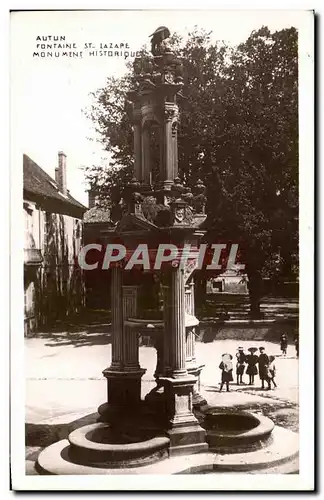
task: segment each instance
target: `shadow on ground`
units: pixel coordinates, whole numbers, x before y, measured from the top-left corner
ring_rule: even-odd
[[[64,346],[82,347],[86,346],[97,345],[104,345],[111,344],[111,333],[107,331],[108,332],[103,332],[104,326],[106,326],[102,324],[101,333],[96,334],[92,332],[90,328],[82,332],[73,333],[69,332],[57,334],[38,336],[49,341],[45,343],[45,346],[51,347]]]
[[[71,317],[65,321],[57,321],[53,324],[37,332],[33,337],[40,339],[49,340],[45,345],[49,347],[63,346],[67,346],[71,345],[77,347],[96,345],[106,345],[111,343],[111,324],[110,311],[86,311],[81,314]]]
[[[254,393],[254,392],[263,391],[263,392],[267,389],[262,389],[261,387],[249,386],[234,386],[237,388],[233,389],[232,389],[228,392],[242,392],[244,391]],[[205,391],[208,392],[219,392],[219,390],[220,386],[208,386],[208,388],[205,388]],[[223,387],[223,393],[225,389]]]
[[[25,442],[26,446],[40,447],[44,447],[66,438],[72,431],[85,425],[89,425],[97,422],[99,415],[97,412],[88,415],[71,422],[62,424],[47,424],[45,423],[41,424],[25,423]]]

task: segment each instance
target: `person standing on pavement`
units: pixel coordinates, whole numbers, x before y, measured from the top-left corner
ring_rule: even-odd
[[[236,367],[237,385],[239,385],[243,383],[242,377],[244,373],[246,358],[243,347],[238,347],[238,353],[237,351],[236,356],[237,362]]]
[[[287,348],[288,342],[287,335],[284,333],[282,333],[280,339],[280,347],[283,355],[286,356],[287,352]]]
[[[234,380],[233,379],[233,372],[232,355],[226,353],[222,355],[222,360],[219,366],[219,367],[222,371],[221,380],[220,392],[221,392],[225,382],[226,386],[226,389],[228,393],[229,391],[229,382]]]
[[[273,383],[274,387],[277,387],[277,385],[275,381],[276,373],[275,356],[271,355],[270,354],[269,358],[268,375],[269,385],[268,389],[271,389],[271,382]]]
[[[299,358],[299,335],[297,334],[296,333],[294,341],[296,352],[296,357]]]
[[[254,378],[258,373],[257,365],[258,361],[258,357],[255,353],[258,349],[254,347],[252,347],[247,350],[251,353],[250,354],[246,356],[247,368],[246,372],[249,376],[249,385],[253,385],[254,383]]]
[[[268,384],[268,390],[271,387],[268,375],[269,358],[267,354],[266,355],[264,346],[259,348],[260,354],[258,359],[259,369],[259,375],[261,382],[261,388],[264,389],[264,384],[266,380]]]

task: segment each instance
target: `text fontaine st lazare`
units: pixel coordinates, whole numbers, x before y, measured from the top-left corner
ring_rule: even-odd
[[[100,42],[99,44],[91,42],[83,42],[81,46],[73,42],[67,41],[65,36],[59,36],[50,35],[46,36],[36,36],[36,51],[33,52],[33,57],[38,58],[53,58],[63,57],[82,58],[86,56],[93,57],[122,57],[126,58],[131,57],[135,57],[139,55],[139,53],[130,49],[129,44],[125,42]]]

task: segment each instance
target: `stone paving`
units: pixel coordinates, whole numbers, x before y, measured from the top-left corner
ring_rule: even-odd
[[[26,372],[26,474],[31,475],[37,474],[34,464],[40,451],[46,446],[66,438],[73,429],[96,421],[98,416],[96,412],[99,405],[106,401],[106,381],[101,372],[111,363],[111,346],[109,333],[91,333],[78,331],[74,333],[58,333],[48,338],[34,338],[25,340],[26,358],[25,368]],[[296,359],[294,346],[289,345],[286,359],[282,357],[277,343],[258,341],[215,340],[208,343],[196,342],[196,356],[199,363],[204,365],[200,382],[200,392],[211,406],[217,406],[221,409],[247,409],[268,416],[277,424],[293,431],[298,431],[298,359]],[[239,344],[246,349],[251,346],[259,347],[263,345],[269,354],[276,355],[278,389],[268,391],[261,390],[258,376],[254,386],[231,384],[230,392],[219,392],[220,374],[219,365],[221,356],[225,351],[234,354]],[[140,365],[147,369],[142,381],[142,397],[155,386],[153,375],[156,363],[156,352],[154,348],[142,346],[139,351]],[[293,463],[294,470],[299,466]]]
[[[109,334],[82,335],[80,332],[74,335],[53,335],[49,338],[36,338],[26,339],[26,423],[41,423],[47,421],[56,423],[74,420],[73,416],[80,416],[95,412],[98,406],[106,400],[106,382],[101,373],[111,362],[111,347]],[[199,363],[205,365],[201,375],[201,390],[210,405],[227,406],[250,406],[267,404],[293,406],[298,405],[298,359],[296,359],[294,346],[289,345],[286,359],[281,356],[279,345],[271,342],[253,341],[216,340],[209,343],[196,342],[196,356]],[[277,389],[269,391],[260,391],[260,382],[257,376],[255,387],[231,384],[231,391],[219,393],[220,371],[218,367],[222,353],[228,352],[234,355],[239,344],[246,349],[252,345],[256,347],[263,345],[269,354],[277,355]],[[153,375],[156,362],[156,350],[151,347],[140,347],[140,365],[148,370],[143,377],[142,390],[143,396],[155,385]]]

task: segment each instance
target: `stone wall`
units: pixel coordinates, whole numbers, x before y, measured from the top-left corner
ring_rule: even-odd
[[[65,318],[80,311],[84,304],[84,289],[82,275],[76,260],[82,242],[82,221],[71,216],[46,212],[31,204],[28,211],[25,210],[25,231],[33,236],[35,247],[41,250],[43,261],[39,268],[25,266],[24,275],[25,309],[25,335],[32,335],[38,328],[51,326],[54,322]]]
[[[261,321],[257,322],[249,321],[239,324],[234,321],[230,321],[222,323],[202,322],[198,328],[198,336],[197,340],[206,343],[212,342],[215,340],[221,340],[238,339],[242,340],[278,342],[279,344],[281,334],[285,332],[290,343],[293,343],[295,337],[298,333],[299,329],[297,320],[287,320],[282,322],[278,321],[269,322]]]

